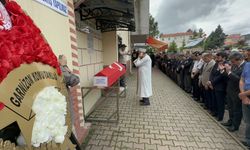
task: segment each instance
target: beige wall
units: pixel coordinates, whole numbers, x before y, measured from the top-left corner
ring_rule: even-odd
[[[70,37],[69,24],[69,18],[60,14],[41,4],[33,0],[16,0],[18,3],[33,20],[38,27],[40,28],[43,34],[57,56],[60,54],[63,54],[67,56],[68,62],[72,62],[71,47]],[[68,65],[72,70],[72,63],[68,63]]]
[[[104,53],[103,52],[103,57],[104,65],[108,65],[116,61],[118,61],[118,44],[117,40],[118,42],[117,34],[114,30],[113,32],[106,32],[102,33],[102,45]]]
[[[95,37],[94,36],[93,43],[93,49],[88,48],[88,43],[87,45],[88,40],[87,38],[88,34],[81,32],[77,31],[77,37],[78,51],[78,55],[80,70],[80,75],[81,87],[92,86],[93,86],[93,78],[95,74],[102,70],[103,66],[103,55],[102,44],[102,40]],[[100,98],[101,94],[100,90],[95,90],[86,97],[83,101],[84,108],[85,114],[88,114],[91,109],[97,101]]]

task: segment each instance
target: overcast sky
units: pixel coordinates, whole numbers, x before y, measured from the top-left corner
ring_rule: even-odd
[[[150,13],[155,17],[159,24],[159,28],[161,33],[166,33],[185,32],[188,28],[195,29],[203,28],[206,33],[209,34],[216,28],[219,23],[224,30],[225,34],[239,33],[243,34],[250,33],[250,0],[150,0]]]

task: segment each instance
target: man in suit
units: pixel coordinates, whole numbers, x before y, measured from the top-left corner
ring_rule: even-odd
[[[191,57],[187,56],[187,57],[184,62],[182,68],[183,68],[184,80],[184,89],[187,93],[191,93],[192,89],[191,84],[191,75],[190,68],[191,66],[193,61]]]
[[[225,69],[224,74],[225,72],[228,76],[228,83],[226,91],[227,91],[227,101],[229,113],[229,119],[226,123],[222,123],[222,125],[227,126],[228,126],[228,130],[231,132],[237,131],[239,128],[242,118],[242,102],[238,96],[239,92],[240,94],[239,83],[243,69],[245,65],[245,62],[244,57],[241,53],[237,52],[233,52],[229,57],[231,64],[225,64],[220,66],[221,71],[222,70]]]
[[[215,60],[214,62],[213,57],[211,53],[204,53],[203,55],[203,59],[205,63],[203,67],[203,70],[201,76],[201,82],[204,87],[204,96],[205,108],[212,110],[210,109],[212,108],[209,108],[211,101],[212,96],[211,93],[212,95],[211,91],[212,92],[210,87],[208,87],[207,83],[209,80],[210,75],[213,68],[215,64]]]
[[[208,86],[212,89],[213,89],[212,94],[213,95],[211,101],[211,111],[212,111],[214,116],[217,117],[218,122],[219,121],[222,121],[224,116],[225,104],[225,100],[227,81],[227,76],[223,74],[221,74],[219,67],[219,65],[223,64],[227,58],[227,54],[224,52],[220,52],[216,54],[216,63],[213,68],[211,73],[210,78],[208,82]]]
[[[204,62],[203,61],[201,57],[201,53],[199,52],[195,52],[194,55],[194,63],[192,68],[192,72],[191,76],[193,84],[193,96],[194,100],[200,101],[201,93],[200,95],[201,91],[199,85],[199,78],[202,67]]]

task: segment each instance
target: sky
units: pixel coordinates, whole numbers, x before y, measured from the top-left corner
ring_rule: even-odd
[[[165,34],[169,33],[184,32],[190,29],[197,29],[202,28],[206,34],[210,34],[220,24],[226,34],[232,34],[236,33],[245,34],[250,33],[250,0],[150,0],[150,12],[155,19],[158,23],[159,28],[160,32]]]

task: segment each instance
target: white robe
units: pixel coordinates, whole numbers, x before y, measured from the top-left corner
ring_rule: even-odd
[[[137,92],[138,96],[147,98],[151,96],[152,96],[152,83],[151,79],[152,67],[152,63],[151,58],[147,55],[145,55],[145,57],[141,59],[139,58],[137,58],[134,62],[135,65],[138,69],[138,73]]]

